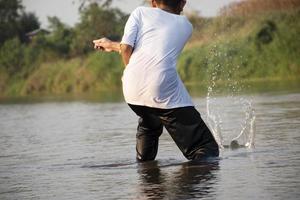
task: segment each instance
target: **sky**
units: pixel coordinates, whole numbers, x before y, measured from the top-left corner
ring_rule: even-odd
[[[79,15],[78,10],[79,4],[79,0],[22,0],[24,6],[26,11],[35,13],[41,23],[42,28],[48,28],[48,23],[47,16],[57,16],[62,22],[72,26],[79,21]],[[240,0],[187,0],[186,10],[195,10],[199,12],[203,16],[209,17],[217,15],[218,11],[220,8],[233,2],[242,1]],[[128,14],[138,6],[142,4],[142,0],[114,0],[113,6],[119,8]]]

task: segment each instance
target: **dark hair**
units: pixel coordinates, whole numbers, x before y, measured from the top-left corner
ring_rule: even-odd
[[[176,9],[177,9],[180,4],[183,0],[154,0],[158,3],[161,3],[169,7],[169,8]]]

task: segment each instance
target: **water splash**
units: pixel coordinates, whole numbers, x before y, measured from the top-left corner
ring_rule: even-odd
[[[253,107],[251,102],[248,100],[246,100],[246,106],[244,123],[240,132],[239,135],[232,139],[232,141],[237,141],[242,140],[242,143],[248,148],[252,148],[254,147],[254,143],[256,127],[255,120],[256,120],[255,111]],[[241,99],[241,101],[243,100],[245,99]]]
[[[256,127],[256,118],[255,111],[251,102],[252,101],[240,97],[239,101],[231,101],[235,104],[239,104],[243,109],[241,112],[245,114],[240,118],[244,118],[239,130],[234,130],[236,136],[228,139],[231,141],[230,144],[235,141],[242,146],[249,148],[254,148],[255,137]],[[208,125],[212,132],[220,148],[224,150],[224,138],[228,138],[230,136],[225,135],[222,125],[223,125],[222,114],[221,116],[222,110],[214,109],[213,102],[217,102],[217,98],[212,97],[212,89],[211,85],[208,89],[206,109],[207,111],[207,119]],[[230,96],[227,98],[236,98],[234,97]]]
[[[207,116],[208,124],[213,134],[216,141],[221,149],[223,149],[224,148],[223,143],[223,138],[221,132],[221,125],[222,123],[220,115],[215,115],[211,112],[210,103],[211,99],[210,95],[213,89],[211,88],[213,87],[209,87],[208,89],[207,100],[207,108],[206,106],[207,112]]]
[[[224,146],[228,146],[230,147],[233,142],[239,146],[250,148],[254,148],[255,135],[256,129],[256,120],[255,111],[252,102],[249,98],[243,97],[239,97],[245,86],[237,80],[232,80],[232,75],[235,71],[239,70],[240,65],[227,67],[230,65],[228,64],[222,64],[218,63],[214,66],[212,71],[208,72],[211,76],[206,99],[207,103],[206,109],[207,111],[207,119],[208,125],[212,132],[220,148],[224,150]],[[224,122],[222,115],[222,110],[215,108],[219,106],[214,106],[214,102],[217,102],[217,98],[213,95],[218,93],[216,81],[222,81],[225,83],[222,87],[225,85],[227,93],[226,94],[229,99],[230,99],[229,103],[232,103],[236,106],[241,107],[241,111],[243,116],[241,116],[242,121],[240,127],[232,131],[236,136],[230,136],[226,135],[222,127]],[[214,59],[223,56],[227,57],[226,52],[222,54],[217,48],[219,48],[215,45],[211,50],[210,54],[210,59]],[[231,141],[229,145],[224,144],[224,139]]]

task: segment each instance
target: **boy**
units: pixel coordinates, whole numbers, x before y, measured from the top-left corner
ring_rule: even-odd
[[[137,161],[143,161],[154,160],[157,153],[159,136],[163,133],[163,125],[167,130],[185,157],[190,160],[198,160],[210,157],[215,157],[219,155],[219,148],[212,134],[193,105],[191,98],[183,84],[176,70],[176,66],[177,58],[181,52],[184,46],[192,34],[192,26],[186,17],[180,15],[187,0],[151,0],[152,7],[138,7],[131,14],[126,24],[123,37],[121,42],[114,42],[104,38],[93,41],[96,49],[100,49],[108,52],[115,51],[120,53],[126,67],[123,74],[122,80],[124,97],[129,106],[139,117],[136,140]]]

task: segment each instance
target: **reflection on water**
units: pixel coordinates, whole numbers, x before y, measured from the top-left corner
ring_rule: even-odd
[[[199,163],[187,162],[170,137],[166,132],[161,136],[157,161],[139,164],[135,160],[135,136],[137,121],[137,117],[133,114],[125,103],[100,103],[92,101],[54,102],[0,104],[0,199],[156,199],[265,199],[298,199],[300,192],[300,148],[300,93],[268,93],[251,97],[256,117],[256,127],[255,148],[222,149],[219,160],[206,163]],[[245,118],[245,110],[238,106],[229,97],[219,96],[213,109],[221,110],[222,124],[222,135],[224,144],[229,144],[231,140],[239,134]],[[195,98],[195,103],[204,120],[207,119],[206,104],[206,98]],[[245,95],[237,98],[250,99]]]
[[[163,166],[159,166],[159,164],[156,160],[152,162],[144,163],[138,165],[138,172],[140,176],[141,181],[139,194],[138,199],[162,199],[166,198],[171,199],[197,199],[209,196],[214,183],[215,183],[215,175],[214,171],[219,169],[218,161],[197,163],[198,162],[188,162],[181,164],[177,166],[175,165],[169,166],[167,173]]]
[[[139,180],[140,178],[141,183],[139,187],[139,198],[143,198],[142,197],[150,199],[163,199],[166,195],[166,184],[165,186],[166,179],[165,174],[162,173],[160,168],[159,168],[156,160],[152,162],[138,164],[138,173],[140,176]]]

